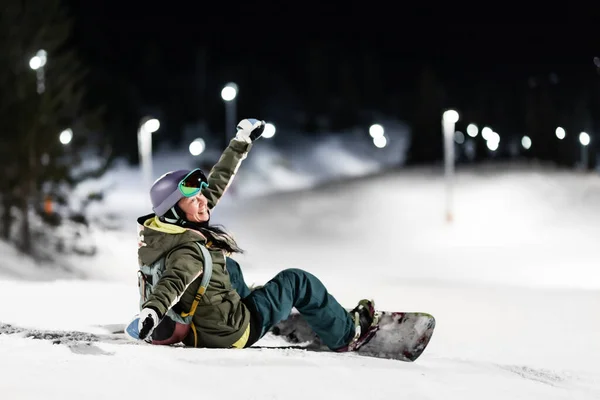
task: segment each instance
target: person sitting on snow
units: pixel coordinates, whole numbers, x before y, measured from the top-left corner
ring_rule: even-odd
[[[167,344],[182,343],[186,346],[212,348],[244,348],[253,345],[277,323],[287,318],[295,307],[326,346],[335,351],[352,351],[374,324],[374,303],[364,299],[350,312],[340,305],[317,277],[301,269],[285,269],[264,285],[251,291],[245,283],[240,266],[230,255],[242,252],[235,240],[223,227],[209,224],[210,214],[231,183],[241,163],[245,159],[255,140],[261,136],[265,126],[265,122],[246,118],[237,125],[237,133],[207,177],[200,169],[170,171],[155,181],[150,191],[153,213],[139,218],[139,245],[138,253],[140,265],[150,265],[160,257],[165,257],[165,272],[153,285],[152,293],[141,304],[138,324],[139,338],[153,344]],[[201,242],[210,253],[212,260],[212,272],[206,291],[199,297],[199,290],[205,266],[204,254],[195,242]],[[170,309],[181,315],[191,315],[191,324],[181,324],[165,316]]]

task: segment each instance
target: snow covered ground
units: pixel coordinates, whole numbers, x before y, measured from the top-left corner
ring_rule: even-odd
[[[354,354],[308,353],[300,350],[278,349],[215,350],[100,344],[88,351],[10,335],[0,335],[0,398],[5,399],[89,399],[124,398],[157,399],[181,395],[225,399],[497,399],[600,399],[600,323],[597,317],[600,304],[600,272],[597,241],[600,236],[600,177],[539,167],[495,165],[459,170],[456,183],[454,224],[444,221],[444,185],[441,170],[426,168],[380,173],[369,165],[360,171],[373,175],[317,186],[311,176],[297,174],[296,186],[277,185],[278,193],[269,193],[264,176],[254,173],[252,162],[241,171],[228,198],[216,209],[213,218],[234,232],[247,253],[239,258],[249,283],[263,283],[282,268],[297,267],[316,273],[343,304],[353,306],[360,298],[373,297],[380,309],[431,312],[438,322],[430,346],[416,363],[361,358]],[[115,213],[122,229],[91,232],[99,251],[96,259],[70,258],[68,266],[58,276],[56,267],[34,265],[1,243],[0,277],[0,322],[35,328],[103,332],[99,325],[125,323],[137,310],[135,215],[145,213],[137,172],[123,168],[106,177],[120,183],[104,204],[93,210],[98,214]],[[270,180],[291,182],[292,171],[282,169]],[[164,164],[155,168],[158,176]],[[265,339],[257,345],[270,345]]]

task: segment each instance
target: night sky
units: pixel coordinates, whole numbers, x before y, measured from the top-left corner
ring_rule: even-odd
[[[237,112],[244,116],[254,115],[267,119],[268,105],[274,102],[290,109],[304,109],[313,105],[315,96],[334,96],[347,94],[336,83],[346,64],[352,70],[345,85],[355,86],[361,105],[387,113],[413,102],[415,83],[424,66],[431,66],[449,94],[449,107],[462,102],[472,88],[488,85],[490,97],[497,95],[497,91],[526,88],[531,77],[544,80],[556,76],[563,85],[577,87],[593,84],[600,80],[593,63],[593,58],[600,55],[600,34],[592,22],[593,10],[589,9],[585,17],[562,10],[565,20],[539,17],[513,24],[490,12],[476,16],[463,13],[446,23],[441,21],[447,10],[416,10],[381,8],[374,16],[361,15],[363,8],[350,4],[342,13],[337,5],[321,6],[317,13],[288,14],[284,17],[268,16],[281,10],[282,6],[262,10],[232,4],[227,14],[211,14],[206,2],[185,7],[166,4],[133,7],[129,2],[78,2],[71,0],[71,8],[75,21],[75,45],[90,69],[90,101],[109,104],[109,125],[116,131],[132,129],[143,113],[158,113],[165,122],[163,126],[173,140],[178,140],[182,125],[198,119],[206,120],[213,131],[224,129],[224,108],[219,94],[224,82],[235,81],[240,87]],[[315,92],[311,71],[315,52],[320,55],[321,87]],[[125,152],[134,150],[135,142],[120,143]],[[370,72],[364,72],[365,59],[369,60]],[[369,77],[377,76],[377,84],[371,84]],[[387,15],[386,19],[376,23],[378,16]],[[396,116],[406,119],[408,111]],[[420,13],[421,18],[411,17]]]

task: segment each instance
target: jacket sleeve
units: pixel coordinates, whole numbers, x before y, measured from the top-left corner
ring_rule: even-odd
[[[234,177],[242,162],[246,157],[252,146],[252,143],[247,143],[236,139],[232,139],[229,145],[225,150],[218,161],[211,170],[207,178],[209,186],[202,191],[203,195],[207,198],[209,210],[214,208],[229,186],[232,182]]]
[[[185,246],[175,250],[168,255],[165,261],[165,270],[163,275],[156,284],[152,293],[142,307],[146,307],[150,306],[156,309],[163,316],[177,303],[190,284],[200,277],[203,272],[204,261],[202,255],[197,250],[189,246]]]

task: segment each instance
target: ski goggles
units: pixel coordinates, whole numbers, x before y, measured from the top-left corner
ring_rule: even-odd
[[[188,173],[178,184],[178,188],[180,192],[184,197],[188,198],[197,195],[200,191],[209,186],[208,183],[207,178],[203,172],[198,168]]]

